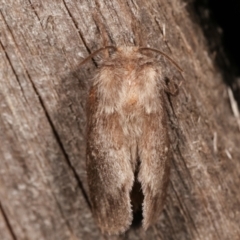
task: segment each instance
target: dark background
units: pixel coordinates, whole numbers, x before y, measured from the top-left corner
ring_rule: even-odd
[[[223,74],[225,82],[232,88],[235,98],[237,101],[240,109],[240,0],[195,0],[193,3],[195,9],[207,40],[212,53],[214,52],[216,55],[216,64],[221,70]]]

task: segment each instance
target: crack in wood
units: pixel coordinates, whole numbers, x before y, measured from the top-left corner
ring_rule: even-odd
[[[82,41],[85,47],[89,54],[91,53],[91,52],[88,46],[87,45],[87,44],[79,28],[78,29],[78,24],[71,12],[68,7],[65,1],[66,0],[63,0],[63,3],[67,11],[67,12],[71,19],[73,23],[74,27],[75,27],[78,34],[78,35]]]
[[[17,238],[12,226],[11,225],[7,215],[3,208],[1,201],[0,202],[0,211],[2,214],[3,218],[10,233],[13,239],[13,240],[17,240]]]

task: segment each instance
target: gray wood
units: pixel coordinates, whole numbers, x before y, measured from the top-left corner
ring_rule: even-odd
[[[169,54],[184,70],[182,77],[169,62],[164,61],[163,66],[167,75],[178,83],[184,80],[177,97],[168,96],[168,111],[173,154],[171,177],[166,205],[158,223],[145,233],[141,229],[131,229],[124,235],[108,239],[175,239],[179,240],[236,239],[240,239],[240,195],[239,188],[240,150],[239,146],[240,138],[236,120],[233,116],[223,78],[214,63],[214,57],[209,52],[201,29],[190,16],[183,1],[145,0],[133,1],[127,0],[97,1],[0,0],[0,154],[0,239],[54,240],[69,239],[98,239],[109,238],[101,235],[92,218],[87,198],[87,187],[85,167],[85,138],[86,120],[85,107],[87,94],[96,65],[92,61],[79,68],[78,64],[90,53],[106,44],[127,45],[134,43],[157,48]]]

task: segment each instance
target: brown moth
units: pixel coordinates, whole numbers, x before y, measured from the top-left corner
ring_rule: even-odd
[[[87,151],[87,159],[86,163],[90,197],[93,215],[102,232],[110,234],[118,234],[124,232],[130,227],[133,217],[133,211],[139,207],[134,206],[136,202],[132,193],[134,182],[140,182],[144,202],[141,203],[143,219],[142,225],[145,230],[157,221],[163,208],[170,171],[170,159],[169,142],[166,118],[166,111],[163,94],[167,89],[160,66],[154,58],[144,55],[145,51],[154,51],[164,55],[181,71],[177,64],[163,53],[155,49],[134,47],[119,47],[107,46],[96,51],[81,63],[82,64],[104,49],[113,49],[114,53],[108,58],[103,61],[94,76],[93,83],[89,93],[88,106]]]

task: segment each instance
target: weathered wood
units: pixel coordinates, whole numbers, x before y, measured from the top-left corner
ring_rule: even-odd
[[[227,88],[219,71],[214,64],[214,59],[209,52],[200,27],[191,19],[183,1],[175,0],[171,1],[157,0],[122,1],[118,0],[109,1],[95,0],[97,1],[0,0],[0,157],[0,239],[7,239],[56,240],[67,239],[98,239],[102,237],[92,218],[87,198],[87,188],[85,166],[85,138],[86,118],[85,109],[86,97],[90,84],[89,80],[96,66],[90,62],[79,69],[78,64],[90,53],[107,43],[117,45],[142,44],[157,48],[165,52],[175,59],[184,70],[183,77],[167,62],[163,65],[169,78],[175,76],[176,82],[184,79],[178,96],[174,97],[168,96],[168,111],[173,154],[171,178],[165,209],[158,223],[145,233],[140,229],[130,229],[125,235],[108,239],[197,239],[240,239],[240,199],[239,186],[240,152],[239,145],[240,137],[236,121],[232,115],[227,93]]]

